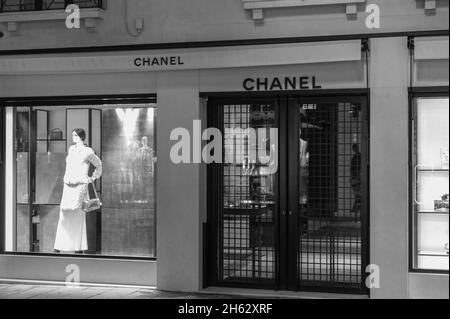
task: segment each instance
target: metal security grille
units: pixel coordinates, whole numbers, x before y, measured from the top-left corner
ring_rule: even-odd
[[[361,282],[361,155],[362,125],[361,105],[353,103],[324,103],[322,104],[300,104],[299,157],[298,155],[300,169],[299,184],[300,193],[298,202],[300,215],[299,222],[299,249],[298,258],[299,286],[360,288]]]
[[[276,289],[325,291],[367,294],[364,284],[365,267],[368,263],[367,193],[367,174],[368,144],[366,99],[361,96],[302,97],[289,95],[264,98],[254,97],[240,97],[210,98],[208,112],[209,127],[216,127],[222,130],[223,142],[222,151],[223,163],[208,165],[208,221],[205,226],[207,237],[205,249],[207,253],[206,278],[207,285]],[[266,131],[276,128],[280,138],[274,139],[258,135],[255,139],[251,139],[250,129]],[[274,149],[274,142],[278,142],[275,153],[277,164],[274,170],[270,169],[273,159],[268,151]],[[256,150],[254,160],[249,150]]]
[[[276,173],[268,170],[270,162],[261,161],[270,151],[271,145],[268,129],[275,127],[275,112],[273,106],[269,104],[254,103],[242,105],[223,105],[224,147],[223,182],[223,206],[219,216],[219,250],[221,274],[218,280],[236,282],[251,282],[256,283],[275,281],[275,222],[276,200]],[[257,158],[250,155],[253,149]],[[252,129],[255,134],[251,136]]]

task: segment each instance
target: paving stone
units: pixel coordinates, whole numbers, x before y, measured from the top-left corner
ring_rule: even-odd
[[[0,284],[0,299],[214,299],[245,298],[241,296],[235,296],[215,294],[187,293],[181,293],[162,291],[153,289],[131,288],[110,287],[82,286],[78,288],[72,288],[62,285],[37,285],[15,284]]]
[[[30,298],[42,296],[48,294],[57,289],[58,288],[38,287],[34,287],[34,288],[15,294],[9,297],[12,297],[16,299],[30,299]]]

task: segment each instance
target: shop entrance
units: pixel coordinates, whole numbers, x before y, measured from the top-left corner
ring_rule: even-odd
[[[266,98],[210,98],[208,111],[209,127],[217,127],[223,131],[223,163],[208,164],[208,221],[206,229],[206,285],[275,289],[280,290],[301,290],[335,292],[365,293],[365,269],[368,262],[368,129],[366,96],[301,97],[297,96],[279,96]]]

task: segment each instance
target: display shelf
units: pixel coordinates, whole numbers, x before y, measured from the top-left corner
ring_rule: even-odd
[[[302,219],[313,220],[324,220],[332,222],[360,222],[360,219],[353,217],[355,216],[336,217],[332,217],[325,215],[307,215],[303,214],[298,217]]]
[[[232,206],[224,206],[224,209],[229,210],[246,210],[244,211],[253,210],[264,209],[273,207],[275,204],[272,202],[271,202],[265,201],[267,202],[257,203],[242,203],[238,205]]]
[[[432,251],[418,251],[418,255],[420,256],[424,256],[441,257],[449,257],[449,254],[444,252]]]
[[[417,211],[418,214],[430,214],[445,215],[449,215],[449,212],[448,211],[444,212],[436,211],[428,211],[424,210],[422,211]]]
[[[255,177],[268,177],[274,175],[272,174],[253,174],[245,175],[246,174],[240,176]]]
[[[449,169],[447,168],[417,168],[417,171],[420,172],[449,172]]]
[[[226,166],[243,167],[243,164],[241,163],[224,163],[225,167]],[[267,164],[258,163],[255,163],[251,165],[255,165],[257,167],[269,167],[269,165]]]
[[[224,207],[224,214],[231,215],[248,215],[246,216],[255,215],[260,215],[267,214],[267,208],[269,208],[269,206],[263,206],[255,208],[251,207],[244,207],[240,206],[242,207]]]
[[[241,205],[274,205],[275,203],[274,201],[258,200],[243,200],[239,203],[241,203]]]

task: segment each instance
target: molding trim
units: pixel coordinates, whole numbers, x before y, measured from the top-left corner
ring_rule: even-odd
[[[51,48],[0,50],[0,56],[17,55],[32,55],[53,54],[76,53],[105,52],[128,51],[153,50],[179,49],[196,48],[228,47],[239,46],[253,46],[273,44],[302,43],[312,42],[333,41],[380,38],[403,37],[418,37],[449,36],[449,29],[442,30],[414,31],[392,32],[372,33],[348,34],[320,36],[287,37],[269,38],[255,38],[232,40],[202,41],[178,42],[156,43],[130,44],[125,44],[102,46],[55,47]]]
[[[6,23],[8,32],[13,32],[17,31],[19,23],[29,22],[44,21],[52,21],[65,20],[67,17],[67,13],[63,10],[44,10],[42,11],[12,12],[2,13],[0,15],[0,23]],[[80,9],[81,20],[84,20],[86,28],[95,28],[96,24],[96,20],[103,19],[104,10],[99,8],[84,8]]]
[[[349,18],[356,16],[357,12],[357,4],[366,2],[366,0],[242,0],[245,10],[251,10],[253,20],[264,20],[264,10],[269,9],[279,8],[300,7],[309,6],[332,5],[345,5],[346,9],[346,13]]]

